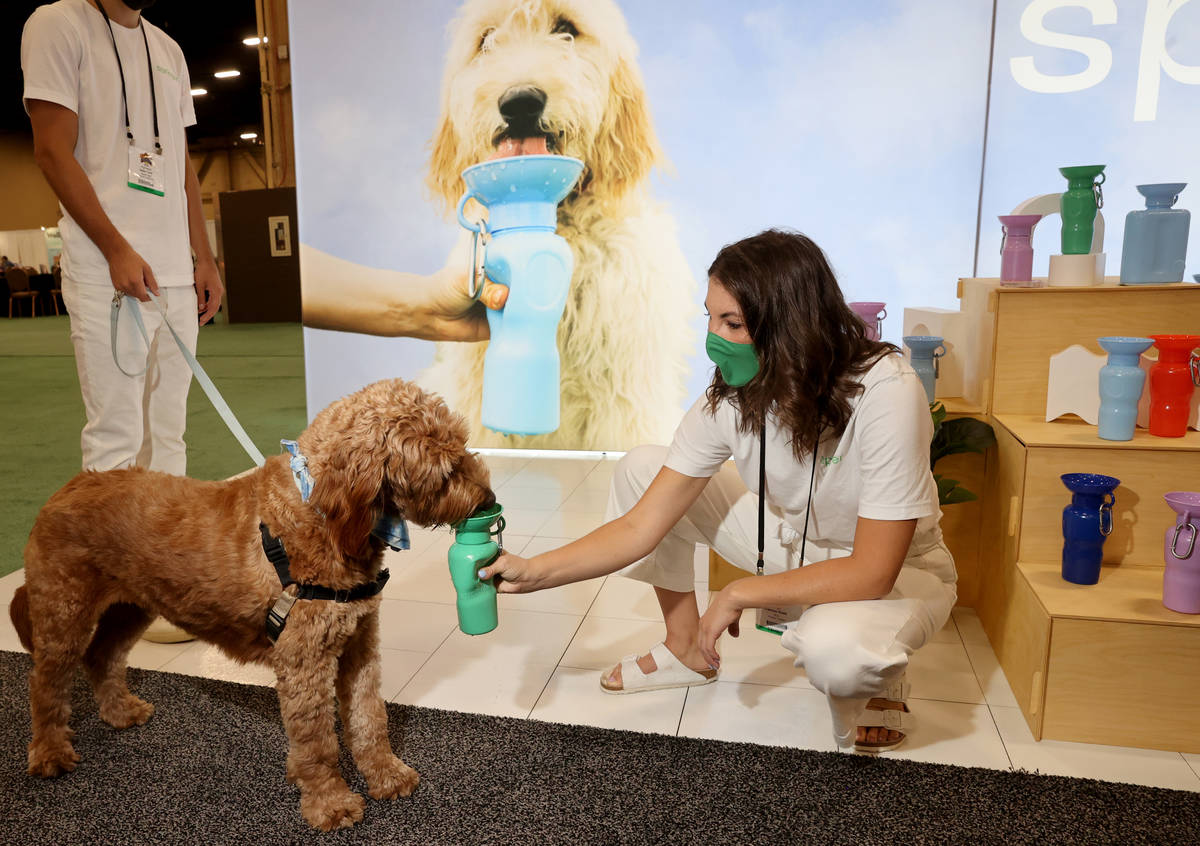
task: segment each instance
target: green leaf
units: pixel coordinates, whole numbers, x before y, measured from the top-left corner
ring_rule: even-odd
[[[936,400],[930,404],[930,410],[933,422],[934,430],[934,437],[936,438],[943,424],[947,414],[943,403]]]
[[[983,453],[996,442],[993,429],[988,423],[967,417],[948,420],[937,429],[931,442],[930,463],[932,469],[940,459],[948,455],[970,452]]]
[[[934,476],[938,490],[939,505],[955,504],[979,499],[975,494],[960,486],[958,480],[951,479],[935,474]]]
[[[957,487],[948,493],[944,500],[939,501],[939,505],[957,504],[977,500],[978,496],[963,487]]]

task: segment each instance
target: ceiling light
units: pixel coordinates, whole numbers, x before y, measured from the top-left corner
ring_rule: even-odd
[[[240,76],[240,71],[236,70],[225,70],[214,73],[214,77],[220,79],[231,78]]]
[[[258,136],[256,132],[247,132],[240,134],[240,138],[244,140],[252,140],[257,138]]]
[[[191,88],[191,96],[199,96],[207,94],[207,89],[203,88]]]
[[[247,46],[257,46],[261,43],[269,43],[269,39],[266,37],[261,38],[257,37],[250,37],[242,40],[242,43]]]

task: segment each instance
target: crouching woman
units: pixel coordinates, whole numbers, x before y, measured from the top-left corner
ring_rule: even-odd
[[[726,631],[736,637],[744,609],[770,609],[788,621],[781,640],[814,686],[828,697],[837,747],[868,752],[891,750],[904,741],[908,658],[945,624],[956,598],[956,572],[939,527],[940,509],[929,462],[932,421],[919,379],[894,346],[868,339],[864,325],[848,307],[823,252],[799,233],[771,230],[722,248],[709,270],[707,351],[717,366],[709,388],[684,416],[669,447],[641,446],[624,455],[613,476],[607,523],[575,542],[530,559],[505,554],[481,572],[482,579],[498,575],[501,593],[534,591],[616,572],[653,584],[664,617],[667,638],[641,656],[624,660],[600,677],[605,692],[626,693],[711,683],[719,676],[718,638]],[[695,544],[706,544],[727,560],[760,576],[734,581],[713,597],[703,617],[697,610],[693,557]]]

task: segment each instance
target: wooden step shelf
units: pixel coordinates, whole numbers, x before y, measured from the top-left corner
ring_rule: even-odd
[[[1099,353],[1098,336],[1200,331],[1200,285],[997,290],[994,299],[994,341],[988,410],[997,436],[997,453],[989,458],[980,539],[979,616],[1034,737],[1200,753],[1200,615],[1179,614],[1162,606],[1163,537],[1176,516],[1162,499],[1165,492],[1200,488],[1200,433],[1189,431],[1183,438],[1160,438],[1138,429],[1130,442],[1101,441],[1094,426],[1072,416],[1049,422],[1044,419],[1049,357],[1075,343]],[[1118,478],[1113,533],[1105,540],[1102,573],[1097,585],[1078,586],[1061,579],[1062,511],[1072,498],[1059,477],[1068,472],[1100,473]]]

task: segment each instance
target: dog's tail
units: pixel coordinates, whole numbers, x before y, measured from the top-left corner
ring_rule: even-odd
[[[22,585],[16,590],[10,605],[10,616],[22,645],[32,654],[33,650],[32,633],[29,610],[28,593],[26,586]]]

